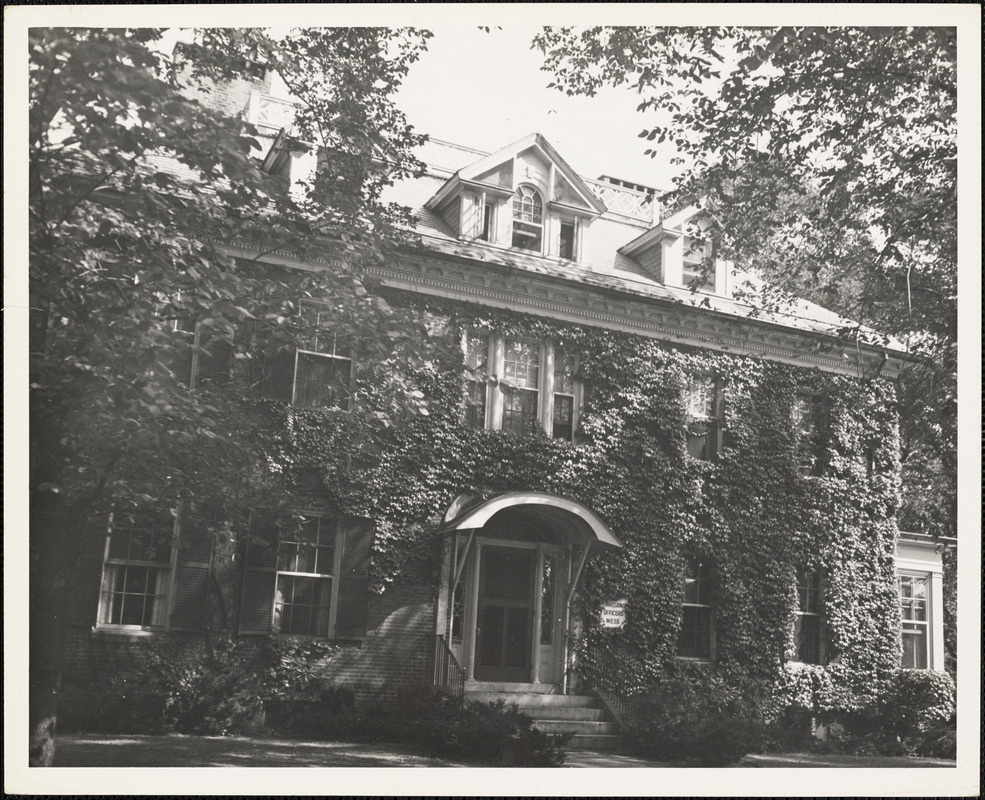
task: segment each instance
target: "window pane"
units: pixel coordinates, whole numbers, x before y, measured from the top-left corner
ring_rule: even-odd
[[[559,349],[555,351],[554,374],[555,392],[562,394],[570,395],[574,395],[574,362],[573,356]]]
[[[104,624],[143,626],[159,626],[164,624],[164,601],[167,583],[167,570],[141,566],[106,564],[104,570],[98,622]]]
[[[692,376],[690,383],[688,397],[688,414],[695,419],[708,419],[716,417],[716,406],[717,382],[713,376]]]
[[[709,569],[705,563],[694,559],[688,559],[685,578],[685,602],[689,603],[710,604],[709,579]]]
[[[904,623],[902,633],[902,644],[903,648],[902,667],[906,669],[927,669],[927,631],[925,625],[914,623]]]
[[[484,379],[478,379],[483,376],[476,376],[476,379],[468,380],[466,386],[466,425],[475,428],[485,428],[486,384]],[[488,336],[471,333],[466,338],[466,347],[465,364],[468,369],[480,372],[485,372],[488,354]]]
[[[571,440],[573,433],[573,397],[569,396],[556,394],[554,398],[554,406],[552,428],[552,433],[555,438],[561,438],[567,440]]]
[[[540,348],[538,344],[525,342],[511,341],[506,343],[504,358],[504,376],[506,380],[520,388],[529,389],[538,389],[540,361]]]
[[[561,222],[560,227],[559,256],[563,259],[572,260],[574,256],[575,228],[574,222]]]
[[[711,629],[710,620],[711,612],[709,608],[685,606],[683,610],[683,618],[679,644],[679,652],[681,656],[696,658],[710,658],[711,653],[710,638]]]
[[[308,577],[285,575],[278,575],[275,599],[274,620],[274,630],[284,633],[317,636],[327,636],[329,614],[331,599],[331,577]]]
[[[348,408],[351,365],[350,360],[315,354],[299,352],[297,358],[297,372],[295,382],[295,405],[337,407],[344,410]]]
[[[795,639],[797,646],[797,660],[803,663],[814,664],[821,664],[820,653],[820,616],[813,614],[798,614],[795,619]]]
[[[537,423],[537,414],[538,392],[519,389],[504,389],[504,403],[502,429],[512,431],[516,433],[530,433],[536,431]]]

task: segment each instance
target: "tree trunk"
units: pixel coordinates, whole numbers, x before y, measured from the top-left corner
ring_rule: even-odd
[[[53,492],[45,492],[52,497],[39,497],[33,505],[30,521],[29,620],[29,766],[51,766],[54,758],[58,692],[60,687],[63,646],[60,610],[65,608],[66,573],[63,567],[65,553],[64,542],[68,520],[65,514],[59,513],[60,499]]]

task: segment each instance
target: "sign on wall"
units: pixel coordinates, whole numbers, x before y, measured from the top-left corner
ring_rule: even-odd
[[[601,610],[601,623],[603,628],[624,628],[626,620],[626,607],[627,601],[623,599],[616,601],[603,604]]]

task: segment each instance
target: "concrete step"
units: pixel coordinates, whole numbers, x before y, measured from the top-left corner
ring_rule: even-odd
[[[539,706],[520,706],[519,711],[536,720],[565,720],[602,721],[606,712],[601,708],[592,708],[573,706],[543,705]]]
[[[625,736],[616,734],[577,734],[571,738],[565,749],[572,750],[613,751],[624,750],[626,746]]]
[[[493,692],[513,694],[517,693],[550,694],[560,694],[561,690],[560,685],[549,683],[522,683],[512,682],[474,681],[466,681],[464,687],[466,694],[473,692]]]
[[[611,722],[575,720],[543,719],[538,719],[533,722],[535,727],[547,733],[572,733],[580,735],[604,735],[615,734],[618,730],[618,724]]]
[[[587,708],[599,707],[596,698],[590,696],[535,693],[520,692],[484,691],[466,690],[465,695],[466,700],[486,703],[502,698],[509,704],[515,703],[524,708],[530,707]]]

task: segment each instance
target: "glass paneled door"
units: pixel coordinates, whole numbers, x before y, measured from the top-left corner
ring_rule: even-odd
[[[491,546],[485,546],[481,549],[476,640],[475,678],[485,681],[525,682],[530,680],[533,619],[535,570],[537,563],[537,550]]]

